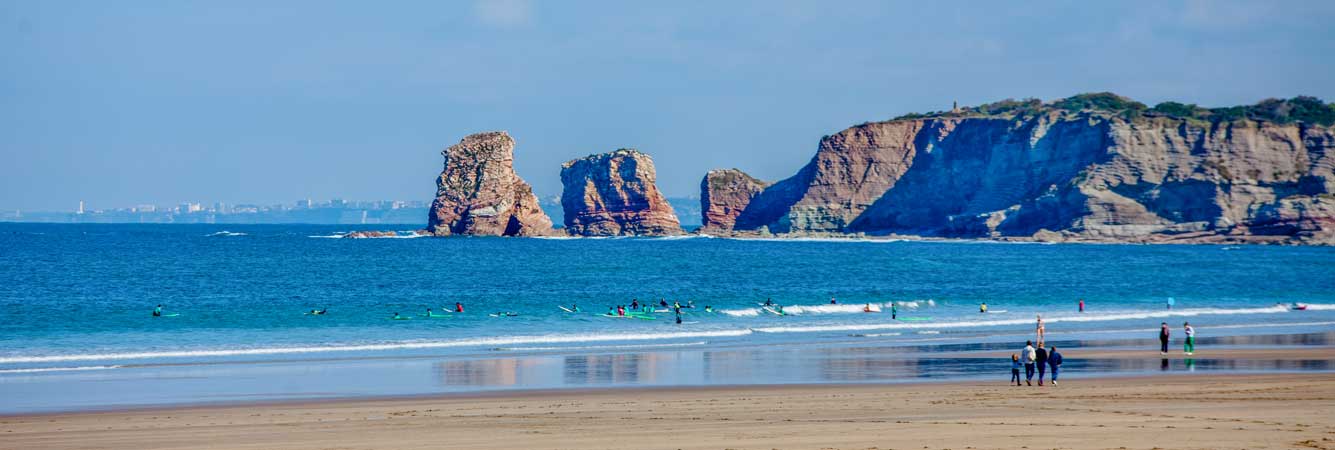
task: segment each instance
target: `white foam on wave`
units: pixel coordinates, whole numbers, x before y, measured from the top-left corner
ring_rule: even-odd
[[[879,313],[889,309],[892,305],[896,305],[900,308],[916,309],[924,305],[935,306],[935,302],[931,300],[913,301],[898,301],[863,303],[798,305],[783,305],[783,312],[787,315],[806,315],[811,314],[816,315],[839,314],[863,314],[868,313],[867,308],[872,313]],[[765,312],[763,307],[753,308],[719,310],[724,314],[736,317],[748,317],[760,315]]]
[[[306,236],[309,238],[321,238],[332,239],[343,238],[345,234],[334,234],[330,235],[312,235]]]
[[[123,366],[112,365],[110,366],[91,366],[69,367],[34,368],[10,369],[0,369],[0,374],[42,373],[53,372],[88,371],[116,369]]]
[[[1335,310],[1335,304],[1307,304],[1307,310],[1312,311]]]
[[[212,233],[206,235],[206,237],[217,237],[240,236],[246,236],[249,234],[242,232],[233,232],[226,230],[216,232]]]
[[[1034,318],[987,320],[972,320],[949,322],[898,322],[867,324],[851,324],[771,327],[756,327],[753,331],[764,333],[833,332],[842,331],[862,331],[896,329],[941,329],[1025,325],[1034,323]],[[1220,308],[1206,308],[1171,310],[1148,312],[1121,312],[1098,314],[1087,313],[1078,315],[1045,316],[1044,321],[1048,324],[1064,322],[1086,322],[1149,319],[1159,319],[1173,317],[1190,317],[1214,315],[1270,314],[1290,312],[1287,306],[1271,306],[1273,307],[1228,309]]]
[[[747,329],[691,332],[551,335],[512,336],[464,339],[444,341],[419,341],[372,344],[293,347],[274,347],[234,349],[170,351],[30,356],[0,357],[0,364],[119,360],[166,358],[185,358],[271,355],[400,350],[529,344],[551,344],[614,341],[651,341],[655,340],[742,336],[752,333]]]
[[[725,309],[719,310],[720,313],[731,316],[738,317],[749,317],[758,316],[761,312],[760,308],[748,308],[744,309]]]
[[[706,345],[708,341],[695,341],[697,342],[677,343],[651,344],[617,345],[595,346],[555,347],[499,347],[492,350],[499,351],[576,351],[599,350],[637,349],[660,348],[667,348],[697,346]]]

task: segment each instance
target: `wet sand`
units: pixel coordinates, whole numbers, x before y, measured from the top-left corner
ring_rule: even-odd
[[[1164,375],[1106,379],[1074,378],[1055,386],[1016,387],[997,382],[629,389],[582,391],[513,392],[459,396],[173,408],[146,410],[0,417],[0,449],[400,449],[433,448],[486,449],[517,448],[587,449],[616,448],[659,449],[954,449],[983,448],[1142,449],[1335,448],[1335,374],[1317,373],[1260,375]]]

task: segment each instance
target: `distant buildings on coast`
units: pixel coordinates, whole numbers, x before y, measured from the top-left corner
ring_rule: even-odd
[[[71,223],[249,223],[253,224],[282,223],[339,224],[425,224],[429,202],[393,200],[373,201],[347,201],[340,199],[317,201],[302,199],[293,204],[231,204],[216,202],[211,205],[194,202],[184,202],[174,206],[143,204],[123,208],[107,209],[88,208],[82,200],[73,211],[66,212],[6,210],[0,212],[0,221],[18,222]]]
[[[90,208],[83,200],[71,211],[38,211],[0,210],[0,222],[79,223],[166,223],[270,224],[293,223],[322,224],[404,224],[425,226],[430,203],[426,201],[383,200],[377,201],[347,201],[340,199],[321,201],[301,199],[291,204],[241,204],[185,202],[172,206],[141,204],[129,207],[106,209]],[[676,211],[683,226],[698,226],[700,222],[699,198],[680,197],[667,199]],[[558,197],[541,199],[541,206],[559,227],[563,216]]]

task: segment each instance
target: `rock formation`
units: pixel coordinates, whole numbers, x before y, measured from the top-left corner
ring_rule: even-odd
[[[564,213],[564,225],[568,234],[583,236],[677,235],[683,232],[674,211],[657,188],[655,170],[651,159],[648,155],[632,149],[621,149],[613,152],[595,155],[567,162],[562,166],[561,179],[564,187],[561,202]]]
[[[733,230],[737,217],[741,214],[757,195],[761,193],[769,184],[753,177],[737,169],[710,170],[701,182],[701,193],[702,227],[698,230],[703,233]]]
[[[473,134],[466,137],[459,143],[441,151],[445,159],[444,168],[437,180],[438,190],[429,212],[427,231],[437,236],[456,235],[530,236],[548,235],[554,232],[550,218],[540,209],[538,200],[529,185],[516,175],[513,166],[514,140],[504,131]]]
[[[856,232],[968,238],[1018,238],[1052,240],[1335,243],[1335,107],[1314,99],[1272,100],[1253,106],[1208,110],[1191,105],[1163,104],[1152,108],[1109,94],[1087,94],[1050,103],[1009,101],[968,109],[859,125],[822,139],[816,156],[794,176],[771,185],[747,202],[730,201],[729,208],[743,207],[731,229],[754,230],[763,227],[776,232]]]

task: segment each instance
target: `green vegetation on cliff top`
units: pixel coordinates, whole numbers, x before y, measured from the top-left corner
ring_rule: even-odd
[[[1122,117],[1126,119],[1162,117],[1202,122],[1223,122],[1246,119],[1284,124],[1300,122],[1324,126],[1335,126],[1335,103],[1328,104],[1315,97],[1301,96],[1290,99],[1267,99],[1253,105],[1211,108],[1175,102],[1164,102],[1152,107],[1111,92],[1081,94],[1045,103],[1038,99],[1031,98],[1020,100],[1009,99],[972,107],[963,107],[950,111],[905,114],[891,120],[904,120],[946,117],[1028,117],[1056,111],[1075,112],[1085,111]]]

